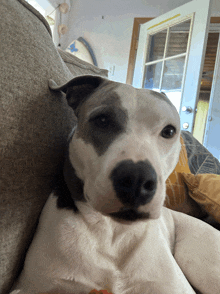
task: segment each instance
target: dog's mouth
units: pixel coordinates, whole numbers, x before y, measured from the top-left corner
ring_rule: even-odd
[[[140,220],[144,220],[149,219],[150,215],[149,213],[140,212],[135,209],[129,208],[122,208],[120,211],[111,213],[109,215],[116,220],[132,221],[132,222]]]

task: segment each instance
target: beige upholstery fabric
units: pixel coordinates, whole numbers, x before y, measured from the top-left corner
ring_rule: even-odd
[[[0,186],[0,293],[4,294],[8,292],[18,273],[24,259],[25,252],[32,238],[38,217],[45,202],[51,191],[51,182],[58,171],[62,161],[66,142],[68,135],[75,123],[75,119],[72,111],[67,105],[64,95],[60,93],[51,92],[48,87],[48,79],[53,79],[58,84],[66,82],[75,75],[88,74],[101,74],[106,75],[106,71],[102,71],[84,62],[81,63],[77,58],[75,63],[73,56],[68,57],[68,64],[73,74],[69,70],[55,48],[52,41],[49,27],[41,15],[23,0],[1,0],[0,7],[1,20],[0,25],[1,36],[0,49],[1,60],[0,89],[0,156],[1,161]]]
[[[68,52],[58,49],[58,51],[69,69],[74,76],[84,75],[86,71],[86,73],[92,75],[97,75],[105,77],[107,77],[108,73],[108,71],[104,69],[99,69],[99,68],[84,61],[80,59]]]

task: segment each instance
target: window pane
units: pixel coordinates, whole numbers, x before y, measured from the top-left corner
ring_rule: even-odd
[[[183,71],[184,71],[185,57],[179,57],[181,58],[177,58],[165,61],[164,69],[164,73],[162,83],[162,87],[161,91],[181,89],[182,85]]]
[[[162,66],[162,62],[158,62],[158,63],[152,65],[146,66],[145,71],[144,79],[144,83],[143,87],[147,89],[155,90],[159,90],[160,81]]]
[[[167,30],[164,30],[154,35],[150,36],[150,42],[149,51],[147,59],[147,62],[152,61],[159,60],[157,59],[162,59],[164,55],[165,42],[166,40]]]
[[[171,60],[167,60],[165,63],[163,80],[162,81],[162,86],[161,91],[165,93],[176,108],[179,113],[179,111],[181,100],[181,93],[183,74],[185,61],[185,57],[179,57],[181,58],[176,58]]]
[[[190,24],[191,20],[187,20],[187,21],[177,25],[170,28],[170,35],[169,39],[167,52],[166,57],[169,57],[177,55],[182,53],[186,53],[187,49],[188,40],[189,34]]]

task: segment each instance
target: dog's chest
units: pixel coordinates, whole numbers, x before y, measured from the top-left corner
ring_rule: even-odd
[[[104,276],[112,277],[120,272],[122,273],[128,271],[125,270],[129,263],[134,264],[143,249],[148,229],[144,222],[137,225],[125,225],[119,224],[113,221],[108,217],[104,217],[100,214],[94,214],[87,211],[87,206],[85,209],[85,214],[75,213],[70,210],[62,209],[56,209],[54,199],[51,199],[50,204],[46,208],[47,210],[41,219],[42,227],[39,229],[37,238],[38,246],[43,246],[43,251],[47,250],[48,262],[56,262],[55,255],[57,259],[57,267],[65,261],[65,268],[63,274],[71,275],[75,277],[82,275],[86,276],[92,280],[103,279]]]
[[[174,259],[172,260],[173,229],[168,227],[164,220],[141,222],[134,225],[122,225],[112,221],[110,218],[100,218],[91,214],[84,215],[76,214],[69,210],[56,208],[56,197],[51,197],[47,203],[41,218],[38,231],[29,251],[26,261],[26,267],[36,284],[44,284],[45,288],[38,287],[41,290],[48,290],[46,284],[51,285],[51,280],[58,281],[62,289],[68,290],[73,287],[75,294],[80,293],[86,293],[94,289],[107,289],[115,294],[121,293],[127,289],[135,288],[138,284],[143,285],[149,281],[153,281],[159,278],[162,281],[166,277],[174,274],[168,271],[164,273],[164,268],[173,268]]]

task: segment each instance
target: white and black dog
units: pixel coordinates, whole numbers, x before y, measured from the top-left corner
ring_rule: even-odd
[[[220,294],[220,232],[199,220],[181,213],[163,207],[166,190],[165,181],[178,163],[180,147],[180,127],[179,116],[175,108],[164,94],[142,89],[136,89],[129,85],[113,82],[100,77],[90,76],[81,76],[74,79],[62,86],[58,86],[51,80],[49,84],[52,90],[65,92],[68,103],[75,113],[78,123],[68,147],[68,154],[64,169],[64,186],[59,193],[53,193],[49,198],[43,210],[36,234],[27,254],[23,271],[12,293],[58,293],[87,294],[94,289],[105,289],[112,294],[190,294],[194,293],[213,294]]]

